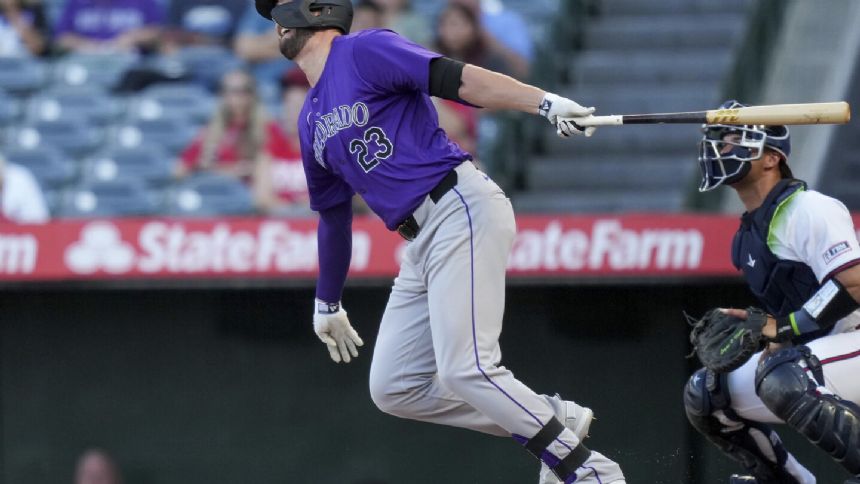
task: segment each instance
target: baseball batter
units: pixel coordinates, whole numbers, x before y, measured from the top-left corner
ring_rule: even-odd
[[[349,362],[363,344],[340,304],[351,253],[351,199],[357,191],[387,226],[409,241],[380,326],[370,377],[371,396],[381,410],[400,417],[472,429],[494,435],[513,437],[543,462],[542,483],[625,483],[618,464],[581,444],[593,416],[590,410],[560,399],[536,394],[499,363],[507,258],[516,230],[511,203],[499,187],[470,162],[471,157],[448,139],[440,128],[430,95],[493,109],[513,109],[548,117],[561,135],[586,134],[574,121],[593,113],[593,109],[493,72],[445,58],[386,30],[371,30],[349,35],[353,9],[349,0],[256,0],[260,14],[275,21],[282,53],[303,69],[311,85],[299,121],[302,155],[313,209],[319,213],[318,241],[320,274],[316,294],[314,328],[335,362]]]
[[[685,390],[685,405],[690,423],[725,453],[744,466],[750,475],[732,477],[734,483],[816,483],[815,477],[789,454],[768,423],[786,423],[840,463],[853,476],[860,476],[860,313],[860,249],[850,214],[841,202],[809,189],[804,182],[793,178],[787,163],[790,152],[789,132],[785,126],[741,126],[705,125],[699,160],[703,174],[700,190],[705,192],[723,184],[733,187],[747,209],[733,243],[732,257],[734,265],[742,271],[750,288],[770,316],[762,334],[775,342],[734,372],[720,375],[704,369],[694,373]],[[727,310],[742,319],[747,317],[745,310]],[[736,101],[727,101],[721,108],[742,107]]]

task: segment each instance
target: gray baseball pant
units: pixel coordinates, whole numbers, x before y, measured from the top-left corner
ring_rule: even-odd
[[[414,214],[421,229],[414,241],[408,243],[380,327],[370,371],[370,389],[373,400],[382,411],[400,417],[471,429],[499,436],[518,436],[520,441],[533,437],[555,415],[546,397],[538,395],[514,377],[511,371],[500,365],[501,355],[499,343],[504,309],[506,264],[516,231],[514,215],[510,201],[499,187],[469,161],[457,167],[458,184],[435,204],[428,197]],[[580,442],[570,430],[566,429],[547,449],[557,457],[563,458]]]

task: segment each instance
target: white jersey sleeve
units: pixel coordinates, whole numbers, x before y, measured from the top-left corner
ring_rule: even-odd
[[[783,205],[772,221],[768,241],[769,248],[779,258],[802,262],[811,268],[819,282],[838,269],[860,259],[860,246],[851,216],[844,203],[815,191],[805,191],[798,193]]]

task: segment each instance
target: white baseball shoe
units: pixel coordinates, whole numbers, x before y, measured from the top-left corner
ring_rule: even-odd
[[[593,411],[589,408],[581,406],[571,401],[563,401],[559,394],[546,398],[554,410],[557,418],[582,441],[587,437],[590,426],[594,418]],[[562,480],[561,482],[546,464],[541,463],[539,479],[539,484],[562,484]]]
[[[627,484],[619,465],[598,452],[592,451],[591,457],[576,471],[577,477],[576,484]],[[557,418],[582,441],[588,437],[588,432],[594,417],[593,411],[589,408],[581,406],[571,401],[565,401],[558,394],[547,399],[554,409]],[[539,479],[539,484],[564,484],[555,475],[546,464],[542,463]]]
[[[626,484],[625,478],[618,464],[600,453],[595,451],[591,451],[591,456],[576,471],[577,477],[575,481],[576,484]]]

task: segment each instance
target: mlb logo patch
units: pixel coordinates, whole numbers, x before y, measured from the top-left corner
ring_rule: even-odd
[[[829,264],[833,260],[839,256],[851,250],[851,248],[847,241],[843,241],[833,246],[826,251],[823,255],[824,260],[825,264]]]

